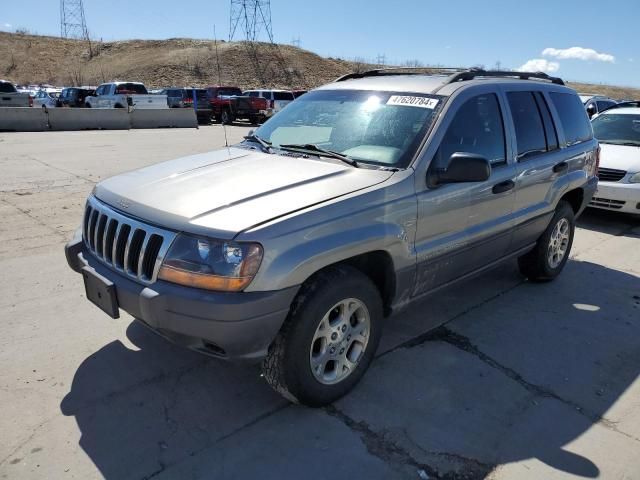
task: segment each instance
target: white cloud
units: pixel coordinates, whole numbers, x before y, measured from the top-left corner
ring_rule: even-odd
[[[0,25],[0,31],[6,30],[7,31],[11,29],[12,27],[12,25],[8,23],[2,23],[4,24]]]
[[[549,61],[545,59],[531,59],[517,69],[518,71],[531,72],[541,72],[552,73],[558,71],[561,65],[557,62]]]
[[[546,48],[542,51],[542,55],[560,59],[568,59],[591,60],[614,63],[616,58],[613,55],[605,53],[601,53],[589,48],[577,47],[571,47],[566,49]]]

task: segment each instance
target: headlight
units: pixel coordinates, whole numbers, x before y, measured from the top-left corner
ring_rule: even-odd
[[[639,172],[632,175],[629,180],[630,183],[640,183],[640,172]]]
[[[263,250],[260,244],[233,242],[180,234],[174,241],[166,255],[158,274],[159,279],[179,284],[203,289],[235,292],[244,289],[253,279],[259,268],[263,255]]]

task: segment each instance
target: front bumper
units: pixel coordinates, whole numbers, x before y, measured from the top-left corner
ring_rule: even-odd
[[[297,286],[278,291],[229,293],[223,292],[214,292],[182,286],[159,280],[149,286],[142,285],[114,271],[96,259],[86,248],[80,236],[76,235],[64,248],[69,267],[79,273],[86,265],[114,283],[119,307],[164,337],[175,343],[206,354],[234,361],[258,361],[266,355],[268,348],[280,329],[288,313],[290,305],[298,290]]]
[[[606,182],[599,182],[597,189],[592,198],[588,206],[590,207],[627,213],[640,214],[640,184],[634,183]]]

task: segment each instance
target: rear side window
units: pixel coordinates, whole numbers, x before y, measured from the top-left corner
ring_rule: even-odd
[[[274,100],[294,100],[294,95],[290,92],[273,92],[274,98]]]
[[[14,93],[17,91],[16,90],[12,84],[4,82],[0,82],[0,93]]]
[[[535,98],[533,92],[508,92],[507,96],[514,123],[517,145],[517,156],[518,160],[547,151],[547,145],[543,123],[537,103]]]
[[[576,94],[552,92],[549,95],[558,113],[565,135],[566,144],[571,145],[589,140],[593,137],[591,125],[583,105],[580,101]]]
[[[452,154],[457,152],[478,154],[489,160],[491,164],[495,165],[506,162],[505,147],[505,136],[502,116],[496,94],[482,94],[467,100],[457,111],[445,134],[436,156],[437,165],[446,165]]]

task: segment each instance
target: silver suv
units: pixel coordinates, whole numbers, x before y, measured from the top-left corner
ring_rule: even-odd
[[[233,360],[263,360],[263,375],[272,387],[292,401],[314,406],[328,404],[348,392],[362,377],[373,358],[386,317],[433,292],[517,256],[521,272],[532,281],[550,281],[560,273],[568,259],[573,240],[575,220],[588,203],[597,185],[598,146],[579,96],[559,79],[540,74],[472,70],[426,76],[412,71],[379,70],[348,75],[304,95],[233,147],[162,163],[99,182],[87,203],[83,224],[65,250],[70,267],[84,276],[87,298],[116,319],[121,308],[163,336],[186,347],[217,357]]]

